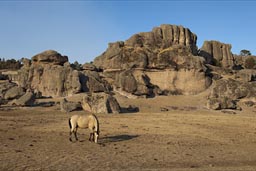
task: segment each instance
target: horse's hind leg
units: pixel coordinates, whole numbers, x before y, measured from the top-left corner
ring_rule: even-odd
[[[69,133],[70,137],[69,139],[72,143],[72,134],[74,134],[76,141],[78,140],[77,135],[77,128],[73,129],[70,130],[70,135]]]
[[[70,136],[69,139],[72,143],[72,134],[73,132],[71,130],[69,136]]]

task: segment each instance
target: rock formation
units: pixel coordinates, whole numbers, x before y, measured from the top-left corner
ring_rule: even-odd
[[[6,91],[4,95],[4,99],[9,100],[13,99],[18,98],[25,94],[25,90],[21,87],[17,86],[15,86],[11,88]]]
[[[68,58],[67,56],[63,56],[56,51],[52,50],[47,50],[32,57],[32,61],[35,65],[36,63],[41,64],[47,64],[58,65],[62,65],[66,62],[68,62]]]
[[[231,51],[231,46],[230,44],[226,44],[216,41],[205,41],[202,47],[201,47],[199,55],[204,57],[206,59],[206,63],[215,65],[226,68],[232,68],[234,65],[234,59],[233,55]]]
[[[207,103],[207,107],[210,109],[215,109],[213,110],[222,109],[237,109],[237,105],[236,102],[238,99],[255,97],[256,91],[256,86],[255,82],[247,83],[249,82],[242,82],[237,80],[231,79],[223,79],[216,81],[215,85],[209,95],[209,97]]]
[[[113,43],[109,43],[108,49],[100,56],[95,59],[94,63],[96,66],[105,70],[108,69],[118,69],[141,68],[156,68],[161,67],[161,56],[159,57],[157,56],[166,50],[173,51],[173,55],[179,54],[180,55],[197,55],[197,45],[196,47],[197,36],[188,29],[181,26],[169,25],[161,25],[160,27],[156,27],[150,32],[145,32],[133,35],[133,36],[124,42],[120,41]],[[167,49],[171,47],[175,49]],[[160,64],[158,63],[160,59]]]
[[[162,25],[153,29],[151,32],[145,32],[133,35],[133,36],[124,42],[120,42],[110,43],[108,49],[100,56],[95,59],[93,63],[103,71],[103,75],[118,90],[127,92],[133,95],[144,96],[151,96],[153,92],[157,93],[166,92],[179,92],[182,94],[195,94],[203,91],[210,86],[211,80],[205,73],[207,69],[204,65],[205,61],[204,58],[197,56],[197,48],[196,44],[197,36],[188,29],[181,26],[169,25]]]
[[[100,77],[96,67],[92,64],[87,64],[83,66],[84,71],[78,71],[74,69],[70,66],[68,62],[68,58],[53,50],[49,50],[38,54],[33,57],[31,61],[27,59],[23,59],[25,65],[16,73],[18,74],[9,75],[12,81],[17,83],[21,87],[25,89],[31,89],[47,97],[62,97],[72,95],[81,92],[102,92],[107,91],[108,87],[106,87],[105,83]]]
[[[121,112],[121,109],[118,102],[117,101],[112,95],[105,93],[93,93],[90,95],[85,95],[82,102],[82,106],[84,110],[89,111],[93,113],[101,113],[105,114],[112,113],[116,114]]]
[[[83,99],[82,107],[86,110],[96,113],[120,113],[120,107],[115,98],[111,95],[113,91],[129,98],[152,97],[156,95],[177,95],[182,94],[186,95],[197,94],[204,91],[212,85],[212,90],[207,99],[207,106],[211,109],[237,109],[237,101],[242,98],[246,98],[255,97],[256,65],[256,56],[245,56],[233,55],[231,51],[231,45],[215,41],[205,41],[199,51],[196,44],[197,36],[188,29],[181,26],[169,25],[165,24],[154,28],[149,32],[143,32],[135,34],[125,41],[119,41],[109,44],[107,49],[91,63],[87,63],[77,70],[71,67],[68,61],[68,57],[52,50],[45,51],[34,56],[29,60],[24,58],[22,61],[24,65],[20,71],[6,73],[11,81],[16,83],[0,84],[1,103],[16,98],[21,98],[26,89],[32,89],[39,96],[63,97],[86,91],[89,94]],[[2,72],[2,78],[6,77]]]
[[[17,99],[13,99],[15,100],[9,102],[9,104],[17,106],[33,106],[35,102],[36,98],[34,93],[33,92],[28,90],[24,95]]]
[[[66,97],[65,99],[64,97],[60,102],[60,110],[63,112],[71,112],[77,110],[82,109],[82,107],[80,103],[76,102],[67,101]]]

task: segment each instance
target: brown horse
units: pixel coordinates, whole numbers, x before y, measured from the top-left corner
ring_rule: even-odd
[[[70,136],[69,140],[72,141],[72,135],[73,133],[75,137],[77,141],[78,140],[77,135],[77,130],[78,128],[82,128],[84,129],[89,128],[90,130],[90,134],[89,141],[94,141],[96,143],[98,142],[99,132],[99,123],[98,119],[95,114],[91,114],[89,115],[73,115],[69,120],[70,132]]]

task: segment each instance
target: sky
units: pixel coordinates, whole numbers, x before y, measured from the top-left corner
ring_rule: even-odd
[[[205,40],[215,40],[232,45],[231,51],[235,54],[239,54],[242,49],[246,49],[256,56],[256,36],[255,32],[256,24],[256,3],[252,0],[181,0],[166,1],[156,0],[142,0],[138,1],[132,0],[126,0],[120,1],[114,0],[88,1],[62,0],[48,1],[32,0],[28,1],[22,0],[0,0],[0,58],[11,59],[31,58],[35,55],[46,50],[55,50],[64,55],[68,56],[71,63],[77,61],[82,64],[93,61],[95,57],[101,55],[107,48],[109,42],[124,41],[134,34],[141,32],[147,32],[162,24],[182,25],[183,27],[188,28],[197,35],[197,45],[199,49]]]

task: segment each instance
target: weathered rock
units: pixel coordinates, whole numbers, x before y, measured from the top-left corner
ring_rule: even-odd
[[[108,49],[99,57],[95,58],[94,63],[98,68],[107,69],[119,69],[142,68],[153,68],[158,67],[158,62],[160,66],[162,61],[157,59],[158,54],[160,54],[167,49],[171,47],[177,47],[176,50],[173,50],[173,55],[177,55],[177,53],[183,53],[184,49],[186,49],[185,53],[191,55],[197,55],[197,48],[196,44],[197,36],[188,29],[181,26],[169,25],[161,25],[160,27],[156,27],[150,32],[145,32],[133,35],[133,36],[124,42],[121,41],[113,43],[110,43]]]
[[[240,69],[256,69],[256,56],[252,56],[250,55],[248,56],[234,55],[235,63],[237,68],[238,67]]]
[[[12,105],[21,106],[33,106],[35,102],[35,98],[36,100],[34,93],[30,91],[27,91],[25,94],[18,99],[15,99],[9,103]]]
[[[21,61],[23,64],[23,68],[29,68],[31,65],[31,60],[30,60],[26,58],[22,58],[22,61]]]
[[[25,94],[25,91],[22,87],[16,86],[14,87],[13,87],[6,91],[5,96],[4,94],[4,99],[10,100],[13,99],[18,98]]]
[[[131,72],[131,71],[128,70],[128,71],[121,72],[118,76],[116,81],[117,87],[118,89],[119,87],[123,90],[129,93],[134,93],[137,89],[137,84],[136,80]]]
[[[125,44],[126,46],[139,47],[149,47],[152,49],[160,49],[160,48],[164,49],[174,45],[180,45],[189,47],[193,53],[197,51],[196,43],[197,39],[197,36],[190,31],[189,29],[185,28],[182,26],[164,24],[159,27],[155,27],[151,32],[144,32],[137,34],[136,34],[126,41]]]
[[[210,109],[235,109],[237,108],[236,101],[243,98],[248,98],[255,97],[256,91],[256,83],[254,82],[243,82],[231,79],[222,79],[217,81],[216,81],[215,85],[212,90],[209,96],[207,103],[207,107]]]
[[[206,59],[206,63],[211,64],[218,66],[220,66],[226,68],[232,68],[234,65],[234,59],[233,55],[231,51],[231,46],[232,45],[223,43],[216,41],[205,41],[203,45],[200,49],[200,51],[199,55],[204,57]]]
[[[214,110],[227,109],[235,109],[237,108],[237,104],[236,104],[235,100],[233,100],[228,97],[222,97],[218,98],[210,98],[207,102],[207,108],[210,109]]]
[[[32,57],[32,63],[45,64],[59,65],[63,65],[66,62],[68,62],[68,58],[67,56],[63,56],[59,53],[57,51],[51,50],[47,50]]]
[[[90,111],[93,113],[106,113],[104,114],[111,113],[120,113],[121,111],[121,109],[117,101],[112,95],[104,93],[92,93],[91,95],[87,95],[83,98],[82,105],[83,109],[89,111]]]
[[[248,100],[250,101],[245,101],[244,104],[248,107],[253,107],[256,103],[252,101]]]
[[[81,88],[83,92],[103,92],[108,91],[107,85],[105,85],[98,72],[94,71],[90,71],[86,70],[81,72],[79,77],[81,85]]]
[[[237,73],[235,75],[236,79],[238,79],[244,82],[247,82],[256,81],[256,70],[248,69],[245,69],[237,71]]]
[[[95,65],[94,65],[91,63],[85,63],[82,67],[83,70],[95,71],[99,71],[98,70]]]
[[[18,82],[19,86],[23,87],[26,89],[30,88],[39,92],[44,96],[58,97],[71,95],[77,93],[81,91],[81,84],[79,78],[79,71],[75,70],[68,66],[67,67],[59,65],[57,65],[43,64],[43,65],[35,63],[31,63],[33,64],[28,68],[22,68],[22,69],[17,72],[19,72],[16,78],[14,78],[16,82]]]
[[[6,92],[10,89],[17,86],[18,85],[12,82],[7,81],[5,82],[0,83],[0,97],[4,98]]]
[[[152,84],[158,86],[161,91],[158,93],[169,94],[182,94],[187,95],[196,94],[202,92],[208,88],[211,84],[212,82],[210,77],[206,76],[205,72],[192,69],[188,70],[184,69],[178,71],[167,69],[165,70],[151,70],[145,71],[145,73],[148,77],[151,83]]]
[[[66,97],[65,99],[64,97],[60,102],[60,110],[63,112],[71,112],[77,110],[82,109],[82,107],[80,103],[76,102],[67,101]]]
[[[133,95],[144,96],[152,96],[153,93],[174,92],[179,92],[182,94],[195,94],[203,91],[211,85],[211,78],[206,73],[205,60],[203,57],[195,56],[193,55],[197,55],[196,35],[189,30],[181,26],[165,25],[161,25],[160,27],[156,27],[150,32],[145,32],[133,35],[133,36],[124,42],[120,41],[114,43],[110,43],[108,49],[100,56],[93,61],[95,65],[103,70],[103,74],[107,80],[114,84],[118,91],[129,93]],[[195,86],[192,85],[196,82]]]

